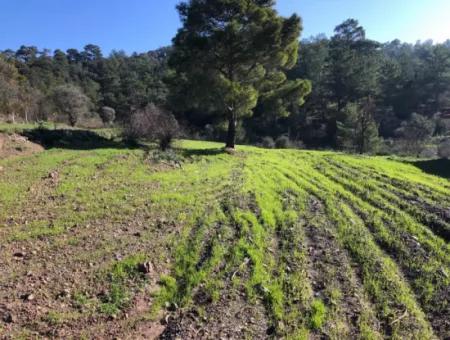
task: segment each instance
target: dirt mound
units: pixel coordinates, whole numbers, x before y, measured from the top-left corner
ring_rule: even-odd
[[[6,134],[0,133],[0,159],[3,159],[7,157],[22,155],[30,155],[39,152],[43,151],[44,149],[41,145],[30,142],[27,138],[17,134]]]

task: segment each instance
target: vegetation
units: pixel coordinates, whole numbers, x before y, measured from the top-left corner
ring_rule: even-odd
[[[303,145],[309,148],[334,148],[357,152],[436,157],[439,142],[450,135],[450,46],[449,41],[437,44],[430,41],[408,44],[396,40],[384,43],[369,40],[363,27],[352,18],[337,26],[331,38],[321,35],[296,42],[302,26],[298,17],[282,18],[273,10],[272,1],[254,2],[248,7],[243,6],[245,1],[215,1],[212,7],[197,1],[184,2],[179,8],[184,24],[171,46],[146,53],[129,55],[115,51],[104,57],[99,46],[88,44],[81,52],[75,49],[50,51],[24,45],[16,51],[6,50],[0,53],[0,99],[0,120],[11,121],[68,120],[66,113],[59,111],[62,117],[54,117],[51,102],[55,89],[62,86],[80,89],[92,104],[84,117],[75,124],[96,127],[113,122],[120,126],[127,126],[134,112],[152,103],[162,109],[172,112],[187,134],[200,139],[226,140],[229,126],[235,129],[236,141],[260,145],[265,137],[277,138],[287,136],[291,145]],[[231,7],[227,17],[221,11]],[[114,109],[105,112],[104,107]]]
[[[7,334],[18,335],[26,331],[30,334],[70,334],[76,337],[133,335],[136,325],[146,324],[148,328],[155,327],[150,315],[167,319],[162,336],[197,337],[196,330],[205,329],[214,336],[226,332],[235,336],[303,338],[310,336],[345,338],[410,338],[427,339],[448,337],[448,297],[450,258],[447,242],[450,236],[450,221],[447,213],[450,185],[447,179],[428,174],[412,164],[381,157],[359,157],[329,152],[261,149],[241,146],[233,156],[219,151],[220,144],[182,140],[171,152],[115,147],[79,150],[68,148],[56,148],[26,157],[0,160],[3,172],[0,176],[1,232],[2,284],[10,284],[0,294],[1,301],[7,300],[16,321],[7,325]],[[30,324],[12,287],[26,288],[29,277],[49,276],[51,284],[37,285],[32,292],[37,299],[28,306],[51,305],[50,311],[37,310],[36,318],[43,321]],[[140,312],[133,309],[140,299],[150,300]],[[23,249],[24,260],[14,260],[18,249]],[[44,267],[39,265],[50,256],[53,260]],[[64,277],[60,272],[59,262],[64,263]],[[232,315],[245,308],[245,314]],[[39,249],[37,255],[32,255],[32,249]],[[54,299],[65,302],[53,304]]]
[[[0,335],[11,338],[192,339],[204,338],[259,339],[450,339],[450,42],[405,44],[398,41],[382,43],[367,39],[365,29],[353,18],[336,26],[333,37],[318,36],[299,42],[303,22],[296,14],[285,18],[276,13],[274,0],[185,0],[177,6],[182,24],[171,46],[146,53],[128,55],[115,51],[105,58],[99,46],[88,44],[82,50],[39,50],[33,46],[22,46],[16,51],[0,51]],[[205,140],[225,140],[224,144]]]
[[[169,64],[176,71],[172,80],[174,97],[179,97],[184,110],[194,109],[206,111],[224,116],[228,124],[226,143],[226,147],[234,149],[238,119],[251,115],[257,104],[271,107],[273,116],[289,116],[288,105],[300,105],[310,90],[310,83],[299,79],[287,81],[284,71],[293,67],[297,61],[298,49],[298,40],[301,29],[300,19],[296,14],[286,19],[278,16],[272,0],[254,1],[249,2],[240,0],[228,1],[218,0],[206,3],[199,1],[182,2],[178,7],[183,24],[174,40],[174,47]]]
[[[178,123],[174,116],[170,113],[163,110],[157,107],[153,104],[150,104],[143,109],[135,111],[132,115],[128,126],[126,132],[127,137],[135,140],[144,139],[158,142],[161,149],[164,151],[171,146],[173,140],[180,133]]]

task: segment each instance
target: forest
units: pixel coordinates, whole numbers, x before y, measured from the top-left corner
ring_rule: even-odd
[[[297,61],[290,67],[285,69],[285,75],[277,89],[262,90],[250,114],[246,114],[236,123],[236,141],[243,143],[282,148],[291,147],[346,150],[361,153],[396,154],[429,157],[448,155],[450,127],[450,40],[440,44],[428,41],[411,44],[396,40],[384,43],[368,39],[364,28],[355,19],[349,19],[335,27],[334,36],[317,35],[299,42]],[[99,46],[88,44],[80,51],[76,49],[50,51],[32,46],[22,46],[17,51],[5,50],[0,53],[0,119],[7,121],[51,121],[91,127],[114,124],[120,126],[128,125],[133,113],[151,104],[174,113],[183,136],[196,139],[219,140],[226,138],[227,121],[217,109],[210,109],[210,104],[188,106],[178,93],[185,91],[175,70],[179,61],[172,45],[145,53],[127,54],[119,49],[105,56]]]

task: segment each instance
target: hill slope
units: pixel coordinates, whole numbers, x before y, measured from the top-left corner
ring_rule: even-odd
[[[262,149],[243,147],[234,155],[223,154],[217,144],[184,141],[177,151],[168,154],[121,147],[77,150],[58,148],[30,156],[0,160],[0,284],[0,333],[7,338],[22,336],[152,338],[245,337],[330,338],[445,338],[450,336],[449,286],[450,280],[450,181],[430,175],[412,165],[381,158],[355,157],[337,153]]]

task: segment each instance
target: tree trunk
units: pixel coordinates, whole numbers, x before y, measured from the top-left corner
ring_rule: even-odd
[[[226,148],[230,148],[234,149],[235,148],[236,130],[236,120],[234,114],[230,114],[228,118],[228,127],[226,143]]]

